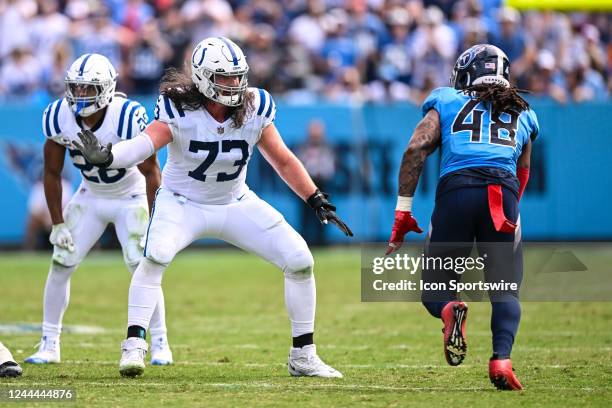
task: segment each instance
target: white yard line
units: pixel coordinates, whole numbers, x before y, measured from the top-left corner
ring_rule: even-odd
[[[491,387],[420,387],[398,386],[372,385],[350,384],[334,383],[308,384],[296,378],[296,382],[292,384],[276,384],[265,382],[260,382],[256,383],[248,382],[210,383],[193,383],[202,388],[225,388],[266,389],[286,390],[292,388],[300,390],[309,389],[313,390],[322,389],[359,390],[406,391],[406,392],[415,391],[455,392],[457,391],[478,392],[491,390]],[[71,386],[127,387],[163,387],[167,388],[180,387],[182,384],[172,383],[142,381],[139,379],[125,379],[121,380],[104,382],[96,381],[74,382]],[[589,387],[563,387],[552,386],[548,387],[529,387],[526,392],[549,391],[581,391],[590,392],[598,390],[608,390],[612,388],[611,386]],[[27,386],[57,386],[57,383],[49,382],[29,382]],[[77,399],[79,390],[77,388]],[[334,381],[344,381],[342,380],[331,380]]]
[[[361,369],[447,369],[449,365],[443,364],[438,365],[432,364],[335,364],[338,368]],[[178,366],[218,366],[258,368],[277,367],[285,367],[287,363],[257,363],[231,362],[199,361],[201,362],[191,361],[179,361],[172,364]],[[118,365],[118,360],[66,360],[61,364],[88,365]],[[583,366],[553,364],[555,365],[523,365],[524,370],[533,367],[550,369],[581,368],[587,368],[591,365],[581,365]],[[480,365],[463,364],[453,369],[457,370],[481,367]],[[151,367],[152,371],[164,367]]]
[[[517,348],[523,351],[533,351],[550,353],[563,352],[582,352],[587,351],[592,352],[596,351],[601,352],[612,352],[612,347],[607,346],[599,347],[588,347],[590,346],[579,347],[575,346],[571,347],[556,347],[548,345],[536,346],[519,346]],[[324,344],[316,346],[319,349],[333,349],[359,351],[378,349],[383,350],[387,349],[398,350],[407,350],[422,349],[423,346],[407,344],[396,344],[383,347],[372,345],[345,345]],[[181,349],[196,348],[201,351],[215,351],[227,349],[250,349],[254,350],[266,348],[262,345],[254,344],[230,344],[215,346],[199,346],[196,344],[180,344],[170,343],[171,349]],[[108,342],[101,342],[97,343],[91,342],[81,342],[76,344],[83,348],[118,349],[120,343],[114,344],[108,344]],[[70,347],[70,343],[64,343],[64,347]]]

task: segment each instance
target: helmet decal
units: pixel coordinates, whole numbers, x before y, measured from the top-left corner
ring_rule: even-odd
[[[79,71],[79,75],[81,75],[82,76],[87,62],[88,60],[91,56],[91,54],[86,54],[80,66]]]
[[[197,53],[202,46],[202,44],[199,44],[194,51],[192,57],[192,64],[196,64],[195,62],[195,58]],[[202,53],[199,61],[197,64],[197,65],[201,65],[204,59],[207,48],[202,49]]]
[[[226,46],[229,49],[231,56],[232,57],[234,66],[238,66],[238,58],[234,50],[231,45],[226,38],[222,37],[218,37]]]
[[[477,54],[485,50],[486,46],[484,45],[475,45],[467,50],[461,55],[457,61],[457,67],[460,69],[464,69],[468,67],[473,61]]]

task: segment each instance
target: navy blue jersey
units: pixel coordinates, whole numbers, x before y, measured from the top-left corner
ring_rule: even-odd
[[[462,169],[480,167],[491,168],[500,168],[516,176],[516,165],[523,148],[530,139],[534,141],[540,131],[536,115],[532,110],[523,111],[519,114],[512,112],[505,112],[494,117],[486,103],[479,103],[468,95],[451,87],[442,87],[433,90],[423,104],[422,109],[423,116],[431,109],[435,109],[439,113],[441,128],[441,148],[442,156],[440,168],[440,177],[452,172]]]

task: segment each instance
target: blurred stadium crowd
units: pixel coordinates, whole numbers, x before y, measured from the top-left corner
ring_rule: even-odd
[[[513,77],[517,86],[528,89],[537,96],[551,98],[559,102],[605,100],[612,89],[612,44],[612,18],[610,14],[564,13],[549,11],[520,13],[501,4],[501,0],[252,0],[0,0],[0,98],[47,99],[64,93],[64,72],[74,57],[86,52],[98,52],[110,58],[120,73],[118,88],[131,94],[156,94],[159,80],[166,66],[181,67],[194,44],[206,36],[227,36],[244,46],[251,69],[250,82],[294,103],[311,103],[321,98],[336,102],[370,102],[409,101],[419,104],[432,88],[447,84],[452,66],[459,52],[476,43],[489,42],[503,48],[513,63]]]

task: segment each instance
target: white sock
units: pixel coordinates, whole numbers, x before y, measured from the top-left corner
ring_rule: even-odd
[[[285,277],[285,301],[287,310],[291,323],[292,337],[296,337],[308,333],[314,333],[314,323],[316,304],[316,289],[314,276],[312,274],[307,280],[298,280]]]
[[[167,329],[165,319],[165,303],[164,296],[162,291],[150,321],[150,327],[149,331],[151,338],[158,337],[166,337],[167,333]],[[127,265],[129,271],[133,275],[138,265]]]
[[[153,314],[156,306],[159,302],[163,295],[161,287],[162,276],[166,266],[155,263],[143,257],[132,277],[128,299],[128,327],[136,325],[148,329]]]
[[[77,266],[66,267],[62,265],[52,262],[46,282],[44,294],[44,306],[42,332],[43,336],[51,339],[58,338],[62,329],[62,321],[64,313],[68,306],[70,293],[70,278]]]

